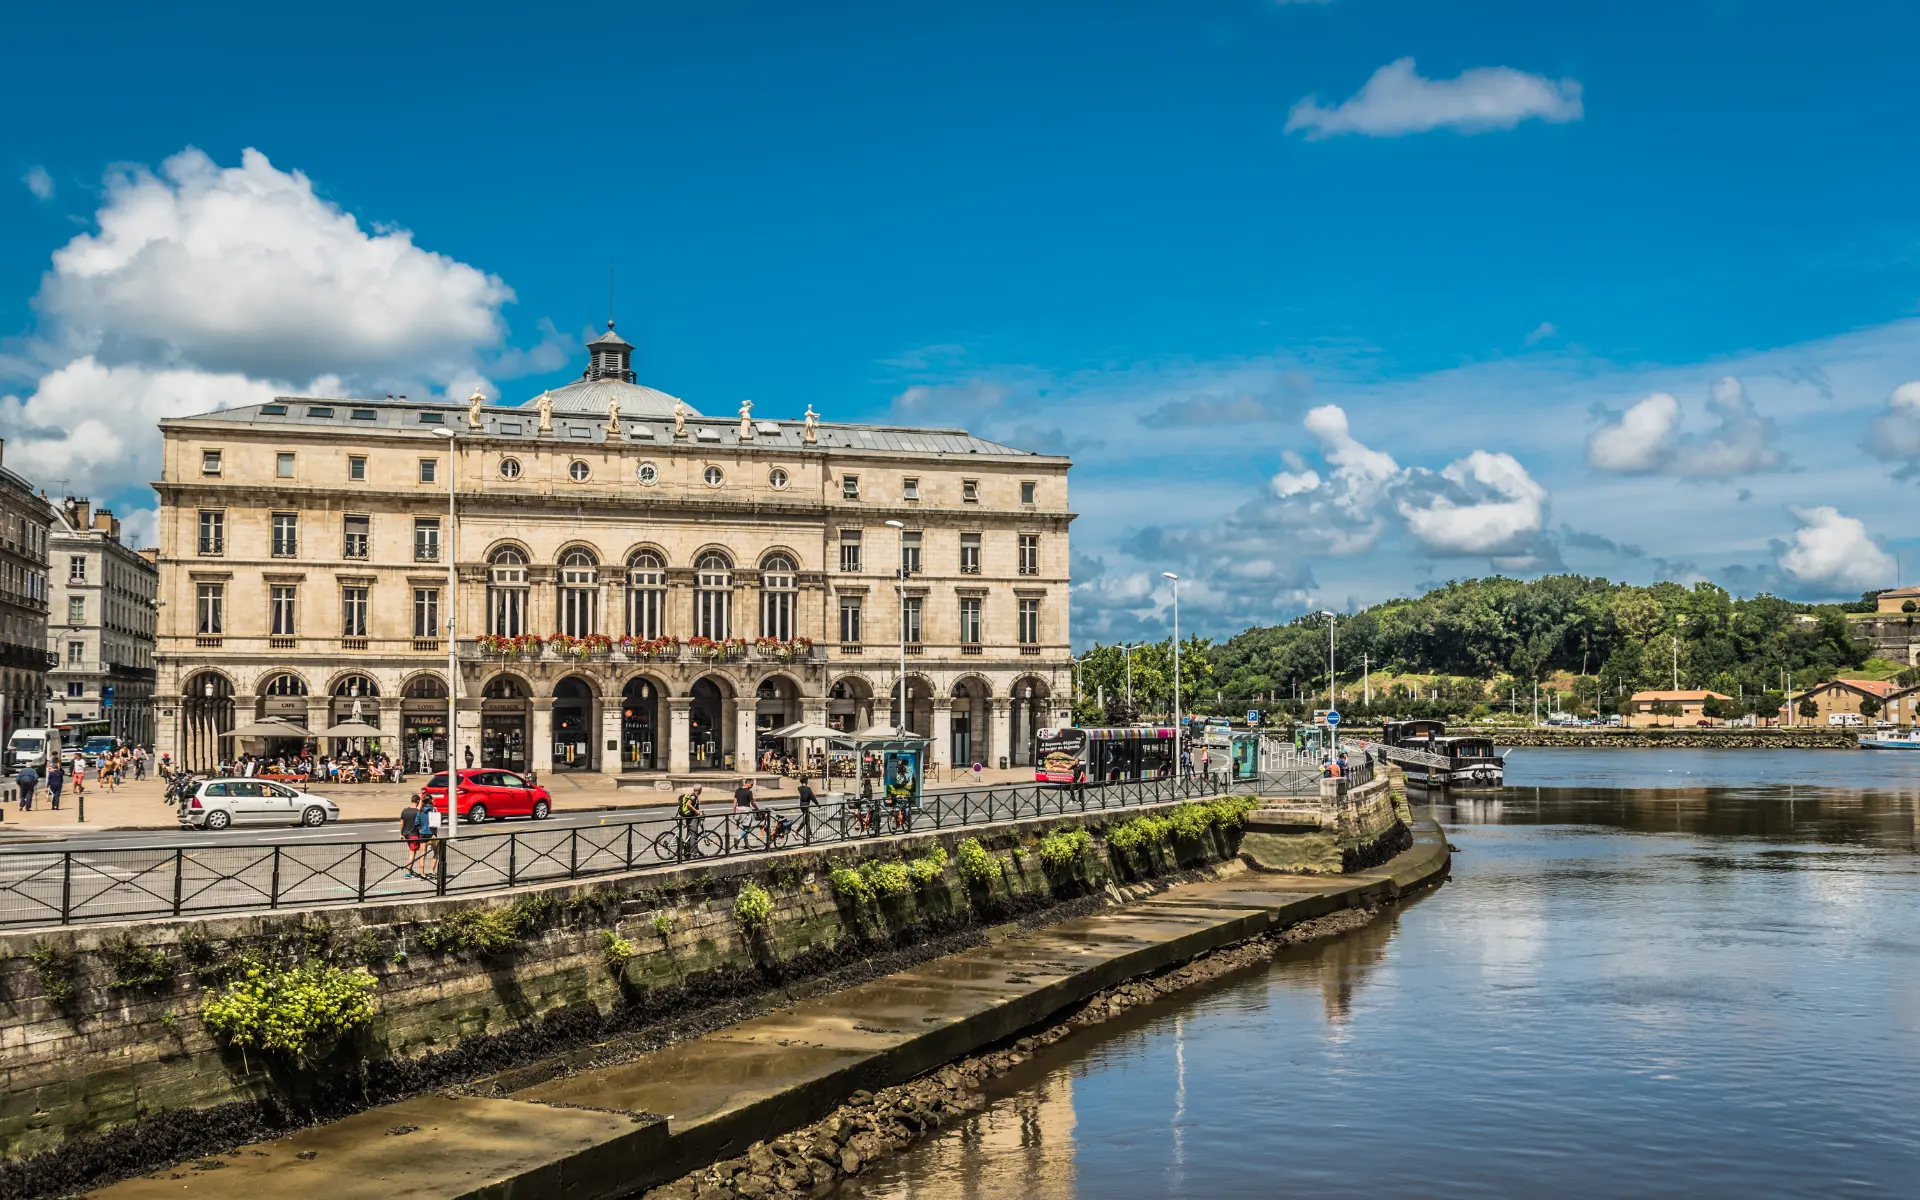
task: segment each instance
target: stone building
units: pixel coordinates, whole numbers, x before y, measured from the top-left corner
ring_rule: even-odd
[[[805,719],[851,730],[892,721],[904,635],[908,727],[931,738],[935,763],[1027,762],[1032,731],[1069,716],[1068,459],[1025,452],[959,431],[824,423],[815,417],[704,416],[673,397],[634,382],[629,345],[608,327],[580,380],[516,406],[297,398],[162,422],[158,745],[191,766],[213,762],[235,722],[276,715],[317,730],[358,713],[414,766],[445,761],[448,610],[456,617],[460,739],[481,765],[618,773],[724,769],[772,729]],[[458,589],[449,606],[447,554],[452,553]]]
[[[107,722],[111,732],[136,744],[151,745],[154,735],[152,701],[154,680],[155,606],[159,573],[151,562],[121,541],[121,524],[109,509],[93,510],[88,500],[69,497],[57,512],[51,530],[50,614],[47,647],[54,659],[48,680],[54,719],[60,723]]]
[[[16,727],[40,727],[47,721],[47,671],[52,664],[47,649],[49,536],[55,514],[51,505],[22,477],[0,464],[0,746]]]

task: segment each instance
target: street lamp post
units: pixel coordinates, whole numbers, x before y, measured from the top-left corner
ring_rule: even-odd
[[[1181,722],[1181,693],[1180,648],[1178,618],[1178,585],[1181,577],[1171,572],[1162,572],[1163,576],[1172,582],[1174,686],[1173,690],[1174,712],[1176,778],[1184,778],[1185,764],[1183,752],[1183,730]]]
[[[445,835],[450,839],[456,839],[459,822],[457,799],[459,788],[457,745],[459,740],[457,710],[458,673],[455,619],[457,578],[455,479],[457,436],[452,429],[442,426],[432,432],[445,439],[448,452],[448,526],[445,550],[447,561],[447,611],[445,617],[448,645],[448,684],[449,732],[447,742],[448,784],[447,788],[448,810]],[[443,887],[448,864],[443,857],[440,874]]]
[[[1338,706],[1335,691],[1335,637],[1336,613],[1323,609],[1320,613],[1329,619],[1329,711],[1337,711]],[[1331,744],[1336,750],[1338,745],[1338,728],[1336,724],[1331,730]]]
[[[907,694],[905,656],[905,583],[909,574],[904,553],[903,541],[896,572],[898,581],[899,669],[898,681],[899,701],[898,715],[895,725],[896,733],[904,736],[906,730]],[[903,533],[906,525],[900,520],[890,519],[883,522],[887,526]]]

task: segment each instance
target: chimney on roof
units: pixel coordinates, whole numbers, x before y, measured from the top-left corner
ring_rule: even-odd
[[[85,530],[91,526],[90,510],[91,506],[88,497],[66,497],[63,515],[68,525],[77,530]]]
[[[105,532],[114,540],[118,540],[120,536],[120,523],[111,510],[102,508],[96,511],[93,516],[92,529]]]

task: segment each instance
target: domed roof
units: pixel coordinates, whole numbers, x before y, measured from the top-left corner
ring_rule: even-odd
[[[668,394],[636,383],[630,366],[631,344],[614,332],[614,323],[609,319],[606,332],[588,343],[589,363],[580,380],[547,393],[555,412],[561,413],[606,415],[611,401],[618,401],[623,417],[671,417],[678,399]],[[687,406],[688,415],[697,416],[701,414]],[[530,407],[539,401],[535,398],[524,402]]]
[[[609,408],[609,401],[618,399],[622,417],[672,417],[677,398],[653,388],[612,377],[583,379],[548,392],[555,413],[592,414],[605,417]],[[689,415],[700,416],[689,404]],[[535,398],[526,402],[529,407],[538,402]]]

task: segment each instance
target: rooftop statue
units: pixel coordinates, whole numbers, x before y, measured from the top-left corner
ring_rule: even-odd
[[[606,431],[609,435],[617,435],[619,431],[620,405],[617,397],[611,397],[609,401]]]
[[[683,438],[687,436],[686,419],[690,411],[684,400],[676,398],[673,410],[675,425],[675,438]]]
[[[739,436],[740,441],[751,441],[754,436],[754,431],[750,416],[753,406],[750,400],[743,400],[739,412],[740,417]]]
[[[469,397],[469,403],[467,421],[469,428],[480,428],[482,424],[482,409],[486,399],[478,389]]]
[[[804,416],[804,432],[803,439],[805,443],[812,444],[817,441],[817,431],[818,415],[809,403]]]
[[[552,428],[552,421],[553,403],[550,393],[543,391],[536,404],[539,415],[539,431],[544,432],[550,432]]]

